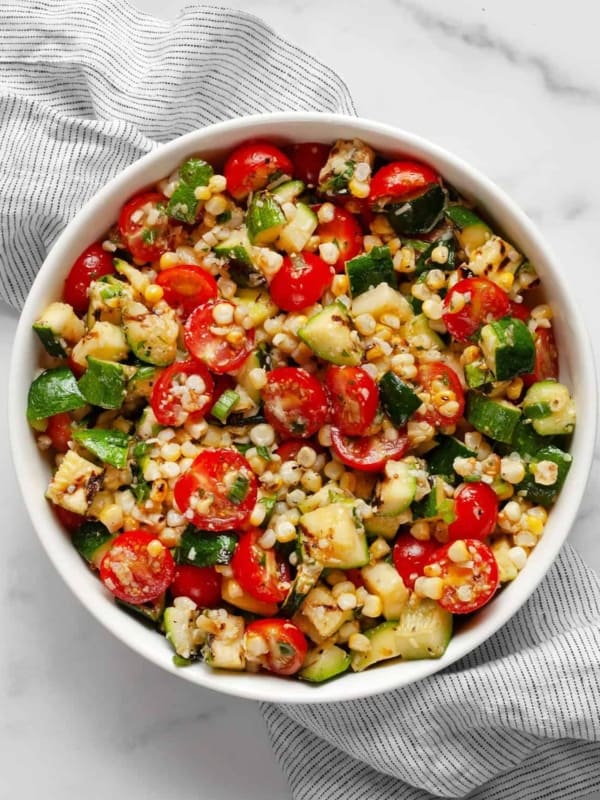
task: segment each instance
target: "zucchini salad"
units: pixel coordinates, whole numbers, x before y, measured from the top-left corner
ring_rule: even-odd
[[[568,387],[559,382],[552,309],[541,300],[535,267],[458,195],[431,166],[404,157],[384,158],[363,141],[342,139],[332,144],[307,142],[281,148],[268,141],[246,141],[213,167],[199,155],[124,205],[114,226],[73,262],[58,300],[42,310],[33,327],[45,351],[28,396],[27,417],[53,471],[45,496],[80,554],[118,604],[166,637],[178,667],[201,661],[214,668],[276,673],[316,683],[390,659],[439,658],[451,639],[454,619],[477,611],[522,570],[543,532],[548,514],[569,471],[568,438],[575,426],[575,406]]]

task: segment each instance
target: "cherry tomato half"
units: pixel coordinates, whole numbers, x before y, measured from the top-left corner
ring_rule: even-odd
[[[141,530],[129,530],[118,536],[102,560],[100,567],[100,578],[111,593],[122,601],[133,604],[140,604],[157,599],[171,584],[175,573],[175,563],[169,549],[161,545],[153,533]]]
[[[243,200],[253,191],[263,189],[277,173],[291,176],[293,172],[293,165],[289,158],[279,149],[270,143],[263,141],[250,141],[239,146],[229,156],[224,167],[224,175],[227,181],[227,191],[237,200]]]
[[[443,313],[442,318],[449,333],[459,342],[468,342],[479,330],[484,324],[501,318],[509,314],[511,306],[508,296],[498,285],[487,279],[475,277],[458,281],[448,292],[443,302]]]
[[[334,269],[318,256],[308,251],[297,254],[285,256],[281,267],[272,279],[269,289],[273,302],[284,311],[294,311],[302,309],[314,304],[320,299],[324,291],[330,286],[333,279]]]
[[[245,526],[255,505],[257,494],[257,483],[248,461],[237,451],[221,448],[207,448],[196,457],[189,470],[178,479],[174,487],[174,497],[181,514],[191,510],[190,521],[201,529],[215,531],[238,529]]]
[[[335,366],[329,365],[325,375],[325,384],[331,400],[333,424],[339,429],[342,434],[349,436],[363,436],[375,418],[379,401],[379,393],[377,385],[372,377],[364,370],[359,367],[343,366]]]
[[[308,441],[305,439],[289,439],[278,446],[276,453],[281,459],[282,462],[292,460],[296,460],[298,453],[302,447],[310,447],[318,454],[324,453],[324,448],[315,440]]]
[[[330,145],[318,143],[306,142],[292,145],[289,150],[293,165],[293,177],[304,182],[307,187],[314,188],[318,186],[320,172],[327,160],[331,149]]]
[[[62,412],[48,418],[45,434],[51,438],[52,446],[56,452],[65,453],[69,450],[68,444],[72,437],[71,418],[68,413]]]
[[[231,308],[232,320],[236,307],[227,301],[211,302],[197,308],[190,315],[184,324],[184,338],[186,346],[192,356],[206,364],[212,372],[220,374],[236,370],[240,367],[252,349],[254,338],[254,330],[247,330],[233,322],[222,324],[215,319],[215,309]]]
[[[439,361],[420,365],[417,372],[416,381],[430,397],[425,413],[417,411],[418,416],[436,427],[451,425],[457,423],[463,416],[465,404],[464,392],[458,376],[452,368],[443,362]],[[449,406],[449,402],[455,402],[458,406]]]
[[[439,545],[435,540],[429,540],[423,541],[415,539],[410,533],[401,533],[396,540],[392,553],[395,568],[408,588],[413,589],[415,580],[423,574],[423,568]]]
[[[176,362],[163,370],[153,386],[150,403],[157,420],[161,425],[170,426],[178,426],[188,422],[195,422],[202,419],[210,407],[212,402],[214,385],[211,375],[202,363],[192,360],[181,362]]]
[[[335,206],[333,221],[320,223],[315,233],[319,238],[321,243],[333,242],[337,245],[340,255],[335,267],[336,272],[344,272],[346,262],[360,253],[363,245],[363,234],[362,229],[354,215],[345,209]]]
[[[161,271],[157,277],[155,283],[163,288],[165,301],[173,308],[180,309],[182,316],[185,320],[195,308],[217,297],[218,289],[216,281],[207,271],[196,265],[181,265]]]
[[[281,367],[267,373],[267,384],[262,391],[265,417],[281,436],[293,438],[308,438],[315,434],[326,422],[328,414],[328,403],[326,395],[319,381],[303,369],[294,367]]]
[[[455,519],[448,527],[448,537],[450,541],[462,538],[479,539],[483,540],[492,533],[495,527],[498,515],[498,498],[495,491],[487,484],[482,482],[464,483],[456,490],[454,498],[454,507]]]
[[[120,213],[118,223],[119,232],[136,262],[142,264],[156,260],[169,248],[171,236],[170,231],[170,221],[166,211],[167,200],[162,194],[155,192],[146,192],[132,198],[124,205]]]
[[[383,207],[387,201],[413,197],[419,194],[430,185],[439,181],[439,174],[430,167],[423,163],[411,160],[401,160],[384,165],[378,170],[372,178],[369,196],[369,202],[379,208]]]
[[[67,531],[71,532],[75,531],[78,527],[86,521],[86,517],[54,504],[51,505],[52,509],[57,518]]]
[[[409,450],[409,441],[404,431],[397,431],[397,437],[389,440],[383,432],[364,437],[346,437],[337,427],[332,426],[331,430],[332,442],[332,449],[341,461],[352,468],[368,472],[380,471],[389,459],[400,458]]]
[[[231,565],[235,578],[245,592],[258,600],[269,603],[278,603],[284,600],[290,588],[289,574],[286,562],[277,558],[274,548],[265,549],[260,546],[259,541],[264,532],[259,529],[251,529],[241,535],[232,558]]]
[[[467,614],[479,609],[491,599],[499,584],[498,566],[492,550],[482,541],[475,539],[463,539],[469,555],[468,561],[458,563],[449,558],[448,551],[455,543],[451,542],[437,549],[432,555],[424,569],[425,576],[430,572],[432,576],[440,577],[444,583],[442,598],[438,601],[441,606],[453,614]]]
[[[524,322],[528,321],[530,317],[530,309],[523,303],[518,303],[510,300],[510,309],[509,313],[511,317],[518,319]]]
[[[529,386],[538,381],[549,379],[557,380],[559,376],[559,370],[558,351],[553,332],[551,328],[537,328],[534,335],[535,349],[535,364],[533,373],[521,375],[525,386]]]
[[[261,659],[261,666],[269,671],[279,675],[289,676],[294,674],[300,670],[308,649],[307,641],[304,635],[296,625],[288,620],[275,618],[255,620],[246,627],[245,635],[247,643],[252,637],[259,637],[266,643],[268,650]]]
[[[72,266],[65,280],[63,291],[63,300],[72,306],[77,314],[82,314],[86,312],[89,304],[88,291],[91,283],[101,277],[115,272],[112,257],[107,253],[98,242],[88,247],[81,253]]]
[[[170,588],[171,595],[175,597],[184,596],[190,598],[199,608],[215,608],[221,604],[221,588],[222,576],[212,567],[199,567],[191,565],[177,565],[175,569],[175,575]]]

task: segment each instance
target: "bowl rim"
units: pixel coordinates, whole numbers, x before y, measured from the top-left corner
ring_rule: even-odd
[[[55,241],[39,271],[27,297],[14,338],[9,377],[8,413],[10,445],[19,487],[36,534],[61,577],[90,613],[122,642],[158,666],[189,681],[226,694],[257,700],[307,704],[356,699],[403,687],[434,674],[461,659],[499,630],[524,604],[548,572],[565,541],[579,509],[592,463],[597,423],[597,390],[595,365],[591,341],[554,254],[532,221],[500,187],[463,159],[417,134],[370,119],[323,112],[276,112],[237,117],[189,132],[151,151],[120,172],[88,200]],[[205,139],[217,150],[219,137],[240,133],[239,142],[259,135],[243,135],[247,128],[264,129],[263,137],[294,139],[294,126],[315,125],[326,127],[345,126],[351,135],[368,140],[369,135],[394,140],[397,152],[416,151],[423,160],[442,164],[478,187],[473,197],[487,196],[496,213],[491,215],[511,222],[528,242],[526,252],[536,251],[561,299],[561,308],[583,368],[577,375],[586,404],[578,403],[578,427],[587,431],[570,450],[577,453],[558,502],[552,509],[548,524],[560,529],[542,549],[538,543],[534,557],[535,567],[505,588],[492,605],[478,614],[477,623],[462,630],[441,659],[401,663],[419,666],[403,672],[393,663],[315,686],[267,675],[227,674],[205,667],[180,669],[173,666],[171,656],[133,632],[133,628],[119,620],[126,617],[107,597],[83,591],[81,578],[62,557],[56,531],[60,529],[45,501],[45,513],[33,492],[27,490],[31,477],[31,463],[22,437],[33,436],[25,418],[23,402],[33,370],[22,357],[32,343],[30,325],[58,281],[53,276],[64,254],[73,249],[84,228],[107,202],[117,208],[116,195],[123,199],[144,187],[143,176],[147,167],[182,153],[181,157],[201,151]],[[137,620],[127,619],[144,630]]]

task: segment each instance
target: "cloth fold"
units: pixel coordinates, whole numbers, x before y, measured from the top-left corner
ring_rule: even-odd
[[[158,20],[118,0],[23,0],[0,4],[0,296],[18,309],[52,242],[85,201],[120,170],[157,146],[183,133],[222,119],[269,110],[316,110],[355,113],[348,89],[337,75],[302,50],[281,39],[261,21],[245,13],[208,6],[189,6],[173,22]],[[432,797],[468,797],[474,800],[527,800],[583,798],[600,785],[600,582],[568,545],[537,592],[514,618],[479,649],[448,669],[408,688],[363,700],[316,706],[261,705],[269,733],[295,800],[325,797],[329,800],[425,800]]]

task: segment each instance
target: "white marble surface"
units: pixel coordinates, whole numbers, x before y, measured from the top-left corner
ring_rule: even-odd
[[[461,0],[451,5],[440,0],[343,0],[228,0],[230,5],[264,17],[281,33],[339,71],[350,87],[360,114],[411,129],[468,158],[510,192],[539,225],[562,259],[592,336],[600,338],[600,270],[597,220],[600,216],[600,53],[596,42],[600,13],[589,0],[572,0],[568,6],[525,0]],[[221,696],[177,680],[141,660],[102,629],[72,597],[46,559],[32,531],[5,451],[0,489],[4,544],[0,567],[0,583],[4,613],[0,655],[0,797],[103,800],[111,796],[140,800],[179,798],[271,800],[290,796],[271,752],[256,705]],[[600,559],[596,520],[600,507],[600,478],[597,460],[586,498],[570,540],[599,573]],[[0,309],[0,364],[6,373],[17,315],[7,308]],[[174,18],[184,1],[134,0],[141,9]],[[7,441],[4,393],[0,397],[0,436]]]

